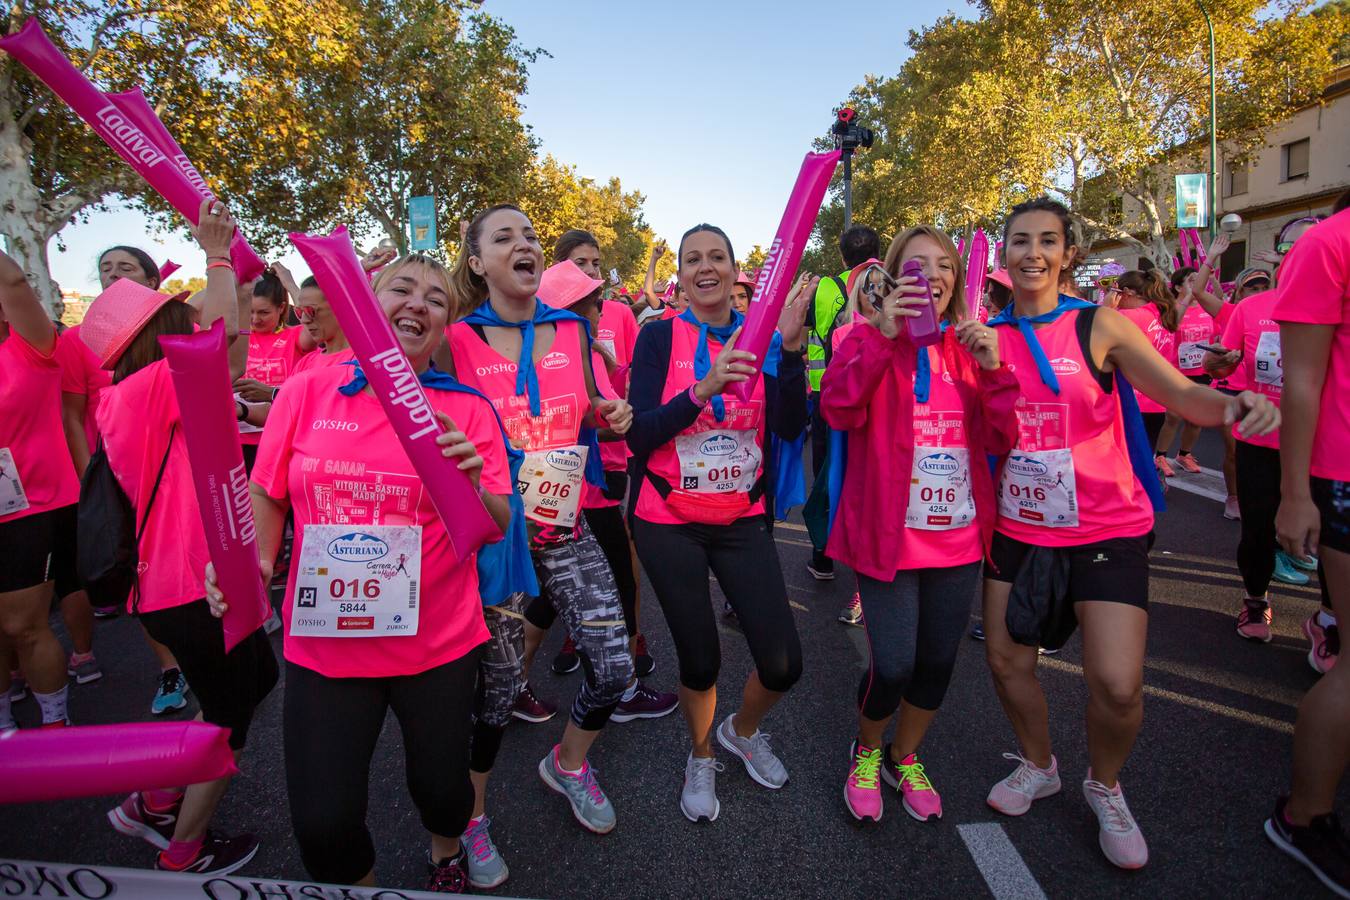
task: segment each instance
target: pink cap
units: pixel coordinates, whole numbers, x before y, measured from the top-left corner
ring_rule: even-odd
[[[745,285],[753,290],[755,286],[755,281],[753,277],[747,273],[738,271],[736,281],[736,283]]]
[[[988,275],[989,280],[994,281],[1010,290],[1012,289],[1012,285],[1010,277],[1006,269],[996,269]]]
[[[185,299],[189,292],[183,292],[172,296],[164,294],[125,278],[119,278],[98,296],[88,309],[80,327],[80,337],[98,358],[103,369],[112,370],[133,340],[164,304]]]
[[[603,285],[603,281],[589,277],[572,260],[564,260],[546,269],[542,275],[538,291],[539,299],[553,308],[565,309],[588,296]]]
[[[884,266],[882,262],[875,258],[871,258],[856,266],[851,270],[847,279],[845,290],[848,295],[852,294],[854,285],[857,278],[866,270],[873,265]]]

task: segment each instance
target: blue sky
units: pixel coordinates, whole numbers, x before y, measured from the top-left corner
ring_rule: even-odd
[[[834,15],[854,8],[831,2],[690,0],[674,4],[580,0],[561,5],[530,0],[486,0],[484,8],[514,26],[523,45],[549,51],[532,66],[524,116],[546,151],[597,181],[618,175],[626,188],[644,192],[646,217],[659,235],[673,241],[691,225],[705,220],[725,227],[739,254],[771,241],[803,154],[831,122],[831,110],[868,74],[893,75],[907,56],[907,33],[950,11],[969,14],[964,0],[945,0],[865,5],[865,22],[835,22]],[[121,209],[64,229],[65,253],[51,243],[51,271],[63,288],[96,293],[95,255],[111,243],[129,242],[145,247],[158,261],[168,257],[184,265],[181,275],[201,274],[200,252],[179,235],[151,234],[142,216]],[[281,257],[294,271],[305,269],[294,252]]]

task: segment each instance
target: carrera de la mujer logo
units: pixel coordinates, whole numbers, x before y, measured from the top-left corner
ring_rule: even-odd
[[[725,456],[735,452],[739,445],[736,440],[726,435],[718,434],[705,439],[700,446],[700,451],[703,455],[712,456]]]
[[[918,464],[918,468],[926,474],[937,475],[952,475],[959,470],[959,463],[955,457],[946,453],[935,453],[924,457]]]
[[[353,532],[341,536],[331,541],[327,548],[328,555],[333,559],[346,562],[365,562],[380,559],[389,553],[389,547],[387,543],[376,536],[361,532]]]
[[[1036,477],[1046,474],[1047,468],[1044,464],[1032,458],[1019,455],[1014,455],[1009,458],[1007,465],[1009,471],[1016,475],[1024,477]]]
[[[550,450],[546,456],[547,463],[553,468],[568,472],[575,471],[582,466],[582,457],[576,452],[569,449]]]

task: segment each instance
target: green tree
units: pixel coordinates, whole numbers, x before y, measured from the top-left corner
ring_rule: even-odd
[[[35,16],[50,36],[101,89],[114,92],[141,85],[186,152],[232,202],[251,238],[263,220],[277,221],[278,210],[264,197],[229,196],[239,180],[218,177],[261,166],[286,151],[287,134],[281,127],[269,127],[240,138],[235,123],[258,95],[257,85],[287,82],[318,51],[342,58],[347,52],[340,38],[349,16],[342,0],[277,0],[263,4],[242,0],[169,0],[148,4],[127,0],[16,0],[5,23],[9,34]],[[0,234],[7,236],[10,251],[29,273],[42,300],[57,314],[61,296],[48,271],[47,244],[70,222],[105,208],[115,194],[169,222],[167,207],[125,163],[18,62],[0,54],[0,211]],[[301,112],[271,99],[279,123]]]
[[[185,291],[195,293],[206,288],[206,279],[203,275],[186,279],[178,278],[172,278],[166,281],[161,287],[161,291],[168,294],[175,294]]]
[[[744,258],[739,264],[739,268],[743,271],[748,272],[757,271],[764,263],[766,256],[766,252],[761,244],[755,244],[750,252],[746,254]]]

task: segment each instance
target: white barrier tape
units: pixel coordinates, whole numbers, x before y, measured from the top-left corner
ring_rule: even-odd
[[[245,875],[211,876],[112,867],[0,859],[0,896],[26,898],[78,898],[92,900],[119,897],[143,900],[182,900],[201,897],[205,900],[431,900],[443,895],[425,891],[345,886],[250,877]]]

